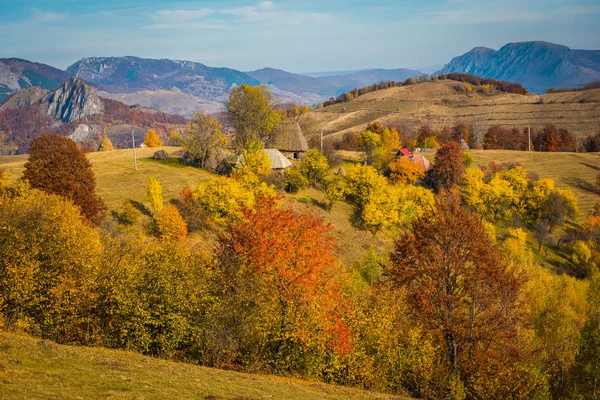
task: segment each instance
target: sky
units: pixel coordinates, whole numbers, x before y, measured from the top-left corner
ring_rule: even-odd
[[[381,68],[422,68],[442,65],[476,46],[485,46],[497,49],[509,42],[541,40],[562,44],[579,49],[600,49],[600,2],[596,0],[504,0],[500,1],[466,0],[301,0],[246,1],[234,0],[212,1],[78,0],[0,0],[0,57],[16,57],[47,64],[63,69],[83,57],[132,55],[147,58],[167,58],[200,62],[210,66],[223,66],[245,71],[268,67],[278,68],[293,72],[308,72]]]

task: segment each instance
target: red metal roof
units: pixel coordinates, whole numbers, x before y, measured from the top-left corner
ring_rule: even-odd
[[[407,149],[402,149],[398,152],[401,153],[398,155],[402,155],[407,157],[411,157],[413,154]]]

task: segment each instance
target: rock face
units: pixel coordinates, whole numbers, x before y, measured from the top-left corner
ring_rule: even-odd
[[[100,114],[104,112],[104,105],[102,101],[98,96],[93,88],[79,78],[69,78],[67,81],[41,99],[41,104],[46,114],[58,122],[66,123],[88,117],[95,114]]]
[[[546,42],[524,42],[520,43],[509,43],[496,51],[485,47],[477,47],[461,56],[456,57],[437,73],[461,72],[478,75],[484,77],[520,83],[528,89],[539,93],[544,92],[549,88],[572,87],[584,85],[590,82],[600,80],[600,50],[573,50],[565,46]]]

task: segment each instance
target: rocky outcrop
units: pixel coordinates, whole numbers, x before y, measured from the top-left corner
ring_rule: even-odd
[[[20,90],[11,95],[0,107],[0,112],[6,110],[19,108],[19,107],[32,105],[37,103],[50,92],[46,89],[35,86]]]
[[[51,117],[57,122],[67,123],[73,121],[85,118],[96,114],[100,114],[104,112],[104,104],[94,89],[81,79],[75,78],[70,78],[64,83],[41,100],[41,104],[46,114]]]
[[[18,90],[33,86],[39,86],[43,88],[52,90],[70,77],[69,73],[45,64],[37,63],[15,58],[0,58],[0,102],[13,93]]]

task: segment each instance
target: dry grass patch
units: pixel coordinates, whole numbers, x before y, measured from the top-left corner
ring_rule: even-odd
[[[215,369],[156,359],[129,352],[108,349],[58,345],[52,342],[21,335],[0,332],[0,399],[81,399],[86,398],[135,399],[292,399],[308,400],[327,399],[333,400],[374,399],[403,399],[398,397],[295,379],[263,375],[254,375]]]

